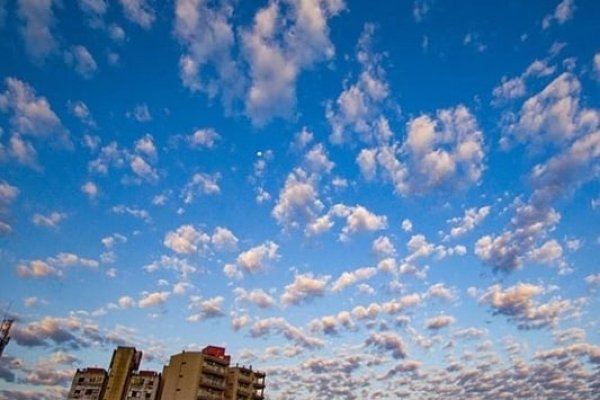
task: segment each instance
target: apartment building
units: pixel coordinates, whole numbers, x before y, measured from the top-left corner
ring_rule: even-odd
[[[68,396],[68,400],[216,400],[264,400],[265,374],[243,366],[230,366],[231,358],[223,347],[208,346],[200,351],[184,351],[170,357],[169,364],[164,366],[162,375],[154,371],[138,371],[143,353],[132,347],[119,346],[113,353],[108,372],[100,368],[77,369]]]
[[[252,367],[235,366],[228,369],[226,381],[225,398],[227,400],[264,400],[265,378],[265,373],[253,370]]]
[[[224,400],[227,372],[230,362],[230,356],[225,354],[225,349],[221,347],[209,346],[199,352],[187,351],[172,356],[167,366],[163,370],[163,383],[161,400]]]
[[[108,377],[106,381],[106,387],[103,395],[102,400],[124,400],[129,383],[132,374],[138,370],[142,356],[142,352],[135,349],[135,347],[129,347],[119,346],[113,353],[108,373]]]
[[[108,375],[106,370],[101,368],[87,368],[83,369],[77,369],[72,382],[71,388],[68,394],[67,400],[101,400],[103,395],[105,383]]]
[[[129,383],[127,388],[125,400],[159,400],[159,393],[161,376],[158,372],[152,371],[140,371],[132,374],[129,380]]]

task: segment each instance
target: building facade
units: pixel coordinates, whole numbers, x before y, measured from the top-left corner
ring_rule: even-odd
[[[235,366],[228,369],[226,382],[225,397],[226,400],[264,400],[265,378],[265,373],[253,370],[250,366],[250,368]]]
[[[107,377],[108,376],[107,371],[101,368],[86,368],[84,369],[77,369],[73,379],[71,387],[67,399],[70,400],[101,400],[104,393],[104,389]]]
[[[209,346],[200,351],[187,351],[171,356],[169,364],[164,366],[162,375],[154,371],[138,371],[142,356],[141,352],[132,347],[118,347],[113,353],[108,372],[100,368],[77,369],[67,399],[72,400],[264,400],[265,374],[250,368],[235,366],[230,368],[230,358],[223,347]]]
[[[129,380],[129,383],[127,388],[125,400],[159,400],[159,394],[161,375],[154,371],[141,371],[132,374]]]
[[[209,346],[199,352],[183,352],[172,356],[167,366],[163,370],[163,383],[161,400],[224,400],[227,372],[231,356],[225,355],[225,348]]]
[[[135,347],[127,347],[119,346],[113,353],[108,373],[108,377],[106,382],[106,386],[102,400],[124,400],[129,383],[130,378],[134,372],[138,371],[142,356],[142,352],[136,350]]]

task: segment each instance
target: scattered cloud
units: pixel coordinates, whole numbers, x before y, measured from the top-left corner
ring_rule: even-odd
[[[377,272],[377,269],[372,267],[366,267],[357,269],[351,272],[346,272],[342,273],[338,279],[332,284],[331,290],[335,292],[339,292],[349,286],[361,281],[367,280],[374,276]]]
[[[225,315],[222,309],[223,307],[224,298],[221,296],[219,296],[204,300],[197,298],[193,298],[188,308],[197,312],[188,316],[187,320],[191,322],[197,322],[208,319],[221,317]]]
[[[150,4],[148,0],[119,0],[122,6],[125,17],[130,21],[145,29],[150,29],[156,18],[155,11]]]
[[[279,249],[279,245],[272,241],[267,241],[262,244],[240,253],[237,258],[237,263],[242,270],[249,273],[255,273],[265,268],[268,261],[272,261],[279,258],[278,249]]]
[[[135,106],[132,111],[126,113],[127,117],[135,120],[142,123],[152,121],[152,116],[149,109],[148,105],[146,103],[142,103]]]
[[[317,63],[331,59],[335,53],[334,47],[329,38],[328,20],[340,13],[345,7],[343,1],[314,0],[306,2],[282,2],[271,1],[255,15],[252,28],[241,30],[241,42],[244,55],[250,67],[250,82],[246,97],[246,112],[255,124],[264,124],[274,117],[290,117],[296,104],[296,82],[303,70],[310,68]]]
[[[47,215],[38,214],[34,214],[31,219],[34,224],[41,227],[52,228],[56,228],[63,220],[67,218],[67,214],[59,212],[52,212]]]
[[[64,54],[65,61],[68,65],[72,66],[76,73],[86,79],[91,79],[95,73],[98,67],[94,58],[87,48],[81,45],[74,45]]]
[[[425,327],[430,330],[438,330],[449,326],[455,323],[456,319],[454,317],[446,315],[442,315],[435,317],[425,320]]]
[[[38,0],[19,0],[17,11],[21,24],[21,32],[25,45],[28,54],[35,63],[41,64],[49,56],[57,52],[59,48],[59,42],[55,36],[54,29],[56,22],[53,8],[57,6],[56,2],[52,0],[36,1]]]
[[[162,244],[179,254],[187,254],[194,253],[205,250],[207,245],[210,241],[210,236],[200,230],[197,230],[193,225],[185,224],[187,225],[182,225],[174,231],[168,231]]]
[[[221,191],[218,183],[221,178],[221,174],[219,173],[210,174],[202,173],[195,173],[190,180],[184,187],[181,194],[185,204],[190,204],[194,201],[196,196],[202,195],[218,195]]]
[[[546,290],[542,286],[524,283],[519,283],[502,291],[501,285],[494,285],[488,288],[484,294],[479,299],[480,303],[489,305],[492,309],[493,313],[507,316],[510,321],[516,323],[517,327],[521,329],[538,329],[555,326],[558,322],[561,315],[573,308],[572,301],[555,298],[546,303],[541,304],[535,301],[534,298],[543,294]]]
[[[554,23],[562,25],[573,17],[574,12],[576,8],[573,0],[562,0],[556,7],[553,13],[545,16],[542,22],[542,27],[544,30],[549,28]]]
[[[155,292],[147,293],[143,294],[138,303],[139,308],[146,308],[164,304],[167,300],[171,292],[161,291],[163,292]]]
[[[478,208],[470,208],[465,210],[463,218],[453,218],[447,221],[453,225],[448,235],[443,238],[446,240],[459,237],[467,233],[483,222],[490,212],[492,206],[486,206]]]
[[[285,290],[281,298],[281,303],[284,305],[297,305],[303,302],[309,302],[314,298],[323,296],[325,292],[326,286],[331,277],[329,276],[324,276],[316,277],[312,274],[299,274],[294,277],[293,283],[285,286]]]

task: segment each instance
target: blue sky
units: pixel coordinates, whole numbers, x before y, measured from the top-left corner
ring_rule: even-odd
[[[143,368],[159,370],[173,353],[210,344],[226,346],[235,361],[267,371],[269,399],[289,399],[440,398],[591,398],[598,389],[600,350],[598,314],[600,224],[600,6],[592,0],[479,2],[431,0],[365,2],[337,0],[221,1],[83,0],[0,0],[0,306],[16,320],[11,341],[0,364],[0,399],[63,399],[75,367],[107,366],[112,347],[133,344],[145,352]]]

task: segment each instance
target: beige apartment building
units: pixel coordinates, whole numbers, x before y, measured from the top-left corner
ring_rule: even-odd
[[[225,354],[225,348],[209,346],[199,352],[193,351],[186,351],[172,356],[168,364],[163,369],[163,380],[161,400],[223,400],[225,391],[227,371],[230,361],[230,356]]]
[[[125,400],[159,400],[159,393],[161,376],[158,372],[152,371],[139,371],[131,375],[126,393]]]
[[[228,368],[225,393],[225,399],[230,400],[264,400],[265,378],[265,373],[253,370],[250,366],[250,368],[236,366]]]
[[[102,400],[124,400],[129,383],[132,374],[138,370],[142,356],[142,352],[135,349],[135,347],[129,347],[119,346],[113,353],[108,373],[108,377],[106,381],[106,385]]]
[[[208,346],[200,351],[184,351],[170,357],[169,364],[164,366],[162,375],[154,371],[138,371],[142,354],[133,347],[118,347],[113,353],[108,372],[99,368],[78,369],[73,379],[68,399],[87,400],[264,400],[265,374],[251,368],[236,366],[230,367],[231,359],[224,347]]]
[[[100,368],[87,368],[83,369],[77,369],[77,370],[74,376],[71,388],[68,394],[67,400],[100,400],[102,397],[104,392],[104,388],[107,376],[107,370]]]

